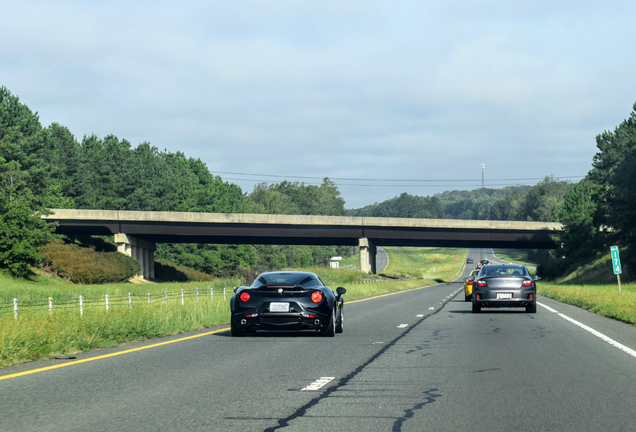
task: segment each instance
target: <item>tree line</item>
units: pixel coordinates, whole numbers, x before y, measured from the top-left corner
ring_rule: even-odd
[[[28,276],[30,267],[37,266],[42,257],[37,251],[52,240],[52,227],[41,220],[41,215],[52,208],[239,213],[261,213],[345,215],[344,202],[336,186],[326,178],[320,186],[306,185],[295,182],[284,182],[274,185],[259,184],[250,195],[245,194],[238,185],[223,181],[221,177],[213,175],[201,160],[189,157],[181,152],[162,151],[145,141],[134,148],[127,140],[111,135],[102,138],[86,134],[81,141],[76,140],[68,128],[56,123],[43,128],[37,114],[32,111],[5,87],[0,87],[0,245],[0,266],[19,276]],[[233,275],[250,270],[314,265],[326,262],[328,257],[346,251],[336,247],[175,244],[157,244],[156,257],[217,276]]]
[[[486,220],[556,221],[560,204],[573,185],[569,182],[556,180],[550,175],[534,186],[509,186],[501,189],[483,188],[471,190],[456,190],[443,192],[430,197],[416,196],[405,193],[391,199],[355,210],[349,211],[352,216],[385,217],[446,218],[453,219]]]
[[[557,273],[559,268],[571,267],[603,255],[608,255],[610,246],[616,245],[622,248],[621,258],[625,263],[622,268],[627,271],[636,264],[636,258],[633,253],[636,248],[636,105],[634,103],[631,115],[612,131],[606,131],[596,136],[597,153],[593,157],[592,168],[582,180],[575,185],[565,198],[558,215],[559,219],[564,225],[564,233],[562,237],[563,248],[555,263],[556,268],[551,270]]]
[[[636,239],[636,230],[633,225],[636,171],[636,119],[634,113],[613,132],[605,132],[597,136],[598,153],[594,156],[593,169],[577,184],[546,178],[534,186],[511,186],[501,189],[482,188],[469,191],[449,191],[429,197],[416,196],[405,193],[386,201],[361,208],[347,210],[336,184],[327,178],[318,186],[286,181],[275,184],[260,183],[249,193],[211,173],[203,162],[179,152],[161,151],[147,141],[135,146],[111,134],[103,138],[87,134],[79,142],[65,126],[55,123],[43,128],[38,116],[5,87],[0,87],[0,266],[19,276],[28,275],[30,266],[37,266],[42,258],[38,250],[53,239],[52,228],[39,217],[49,208],[291,214],[346,216],[440,218],[547,221],[561,221],[566,228],[561,240],[563,247],[550,257],[555,269],[578,263],[601,254],[610,242],[632,250]],[[329,256],[350,253],[347,247],[248,245],[158,244],[156,257],[217,276],[231,275],[268,269],[308,266],[325,263]]]

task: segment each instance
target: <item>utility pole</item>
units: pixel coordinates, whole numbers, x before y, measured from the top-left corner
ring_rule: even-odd
[[[484,187],[484,181],[485,169],[485,165],[483,162],[481,165],[482,177],[481,184],[482,190]]]

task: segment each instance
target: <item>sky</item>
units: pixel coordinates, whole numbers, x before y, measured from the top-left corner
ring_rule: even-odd
[[[67,127],[80,143],[84,136],[114,135],[136,146],[146,141],[162,150],[202,160],[212,173],[250,193],[256,184],[289,181],[319,185],[327,177],[337,185],[348,209],[359,208],[407,193],[427,197],[443,191],[538,183],[548,176],[577,183],[591,169],[598,134],[613,130],[630,115],[636,101],[636,3],[632,0],[402,0],[380,1],[337,0],[69,1],[0,1],[0,83],[37,114],[45,127],[55,122]]]

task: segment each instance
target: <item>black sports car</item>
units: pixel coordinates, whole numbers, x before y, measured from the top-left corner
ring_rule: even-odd
[[[517,264],[491,264],[482,266],[476,277],[469,277],[469,280],[473,280],[472,288],[472,313],[480,313],[482,307],[525,307],[527,312],[536,313],[536,276],[530,276],[526,266]]]
[[[231,317],[231,336],[243,336],[247,333],[253,333],[259,330],[312,330],[321,332],[323,336],[333,337],[337,333],[343,333],[343,301],[342,296],[347,290],[339,286],[335,292],[323,283],[316,274],[309,272],[287,271],[285,272],[268,272],[260,274],[249,287],[243,286],[236,288],[230,301]]]

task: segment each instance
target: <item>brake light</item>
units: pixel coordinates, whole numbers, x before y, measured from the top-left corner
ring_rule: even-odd
[[[322,292],[318,291],[316,291],[311,294],[311,298],[312,302],[316,303],[320,303],[323,299],[323,295]]]
[[[522,286],[525,287],[530,287],[534,286],[534,282],[533,281],[525,280],[522,282]]]
[[[467,285],[469,285],[469,286],[473,284],[473,281],[469,280],[467,281]]]
[[[475,281],[475,285],[479,287],[486,287],[487,285],[486,281],[478,280],[479,281]]]
[[[246,302],[249,301],[250,297],[251,297],[249,293],[247,292],[242,292],[239,297],[242,302]]]

